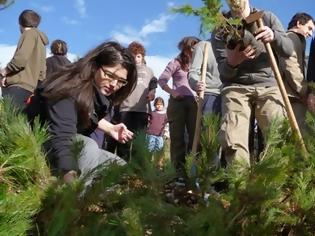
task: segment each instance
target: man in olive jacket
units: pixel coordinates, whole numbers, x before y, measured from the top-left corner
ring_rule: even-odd
[[[308,94],[308,90],[306,78],[306,67],[305,58],[306,38],[311,37],[314,29],[314,20],[309,14],[305,13],[296,13],[292,18],[290,22],[289,22],[287,35],[292,41],[294,49],[293,54],[288,58],[279,58],[280,69],[282,73],[285,86],[297,121],[300,128],[302,132],[306,131],[305,120],[305,116],[307,108],[306,103],[307,98]]]
[[[19,22],[21,34],[14,56],[4,69],[0,70],[0,76],[2,79],[2,91],[3,97],[11,97],[13,102],[19,110],[23,110],[25,107],[25,103],[28,98],[34,91],[39,81],[42,81],[46,76],[46,51],[45,47],[48,43],[48,39],[45,34],[37,29],[41,18],[34,10],[24,10],[19,17]]]

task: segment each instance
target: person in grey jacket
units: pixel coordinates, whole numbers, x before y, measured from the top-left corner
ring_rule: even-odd
[[[189,74],[188,78],[189,80],[189,84],[193,90],[199,93],[204,90],[204,99],[202,112],[203,114],[212,113],[219,114],[221,110],[221,104],[220,91],[222,84],[220,78],[216,60],[212,49],[211,42],[207,41],[201,41],[195,45],[194,50],[192,57],[192,63],[189,70]],[[206,74],[205,83],[200,80],[203,61],[204,55],[204,49],[206,44],[208,44],[208,54]]]
[[[278,18],[272,12],[264,11],[263,20],[264,26],[250,33],[250,29],[245,28],[245,33],[253,34],[255,37],[256,47],[247,44],[243,49],[239,43],[233,48],[229,48],[225,39],[216,30],[212,35],[212,45],[217,62],[221,80],[224,86],[221,91],[222,101],[222,122],[219,136],[221,145],[227,162],[231,163],[235,161],[241,162],[246,165],[250,166],[249,143],[249,133],[251,116],[254,115],[260,128],[264,132],[275,118],[281,119],[285,117],[285,111],[282,98],[279,90],[268,58],[268,54],[264,48],[262,43],[270,43],[272,48],[278,56],[285,57],[289,57],[293,52],[293,47],[292,42],[287,36]],[[250,7],[249,0],[240,0],[238,1],[226,0],[231,10],[225,17],[236,17],[244,19],[252,13],[254,9]]]

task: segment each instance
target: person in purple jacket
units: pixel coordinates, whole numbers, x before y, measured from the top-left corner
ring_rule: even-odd
[[[184,165],[185,163],[185,155],[191,150],[194,134],[197,109],[197,104],[195,98],[195,93],[189,85],[188,78],[188,73],[192,58],[192,54],[194,47],[200,40],[199,38],[190,36],[189,37],[185,37],[179,42],[178,47],[180,54],[175,58],[169,62],[164,71],[160,76],[158,82],[161,88],[165,91],[170,94],[170,96],[167,111],[167,115],[169,124],[170,138],[170,151],[171,159],[177,171],[179,177],[185,177]],[[173,87],[169,87],[168,82],[172,77]],[[188,143],[185,142],[185,134],[186,130],[188,137]]]

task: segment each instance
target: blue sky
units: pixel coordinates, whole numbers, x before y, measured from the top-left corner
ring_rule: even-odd
[[[68,44],[70,54],[69,57],[76,55],[82,56],[90,49],[97,45],[105,40],[113,39],[118,41],[125,45],[134,40],[141,41],[145,46],[147,50],[147,63],[154,71],[157,77],[170,59],[177,55],[178,52],[176,46],[178,42],[182,37],[190,35],[199,36],[199,19],[191,16],[189,17],[170,13],[169,9],[174,6],[182,5],[187,3],[197,7],[202,4],[202,0],[176,0],[172,1],[162,0],[116,0],[112,1],[106,0],[16,0],[15,3],[8,8],[0,12],[0,66],[4,66],[13,54],[17,42],[20,35],[18,28],[17,18],[21,11],[25,9],[32,9],[38,12],[42,17],[42,21],[39,27],[42,31],[46,33],[50,41],[59,38],[65,40]],[[259,9],[263,9],[270,10],[276,14],[286,28],[290,19],[296,12],[301,11],[307,12],[315,17],[315,0],[250,0],[251,4]]]

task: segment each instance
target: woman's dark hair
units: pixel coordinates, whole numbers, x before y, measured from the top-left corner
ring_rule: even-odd
[[[55,40],[54,40],[51,45],[50,50],[51,48],[51,53],[55,55],[66,55],[68,50],[67,45],[68,44],[64,41],[59,39]]]
[[[154,105],[155,107],[157,103],[162,103],[164,107],[165,103],[164,105],[164,99],[161,97],[156,97],[154,101]]]
[[[192,52],[194,47],[200,40],[199,38],[192,36],[187,36],[189,37],[184,37],[178,44],[178,49],[181,51],[178,57],[177,58],[180,63],[181,67],[182,70],[187,71],[188,71],[189,67],[189,65],[191,62],[192,56]]]
[[[39,14],[32,10],[24,10],[19,16],[19,24],[23,27],[32,27],[36,28],[40,24],[41,18]]]
[[[63,68],[58,72],[47,78],[44,82],[42,95],[51,101],[57,101],[64,98],[73,98],[76,102],[77,109],[83,117],[81,121],[89,123],[88,113],[92,111],[94,105],[93,101],[95,85],[94,79],[96,71],[102,66],[114,66],[120,63],[127,71],[127,85],[121,88],[107,98],[112,101],[114,105],[119,104],[132,92],[136,84],[137,76],[136,67],[134,58],[130,52],[119,44],[115,42],[104,42],[89,52],[82,58],[75,62]]]
[[[311,15],[308,14],[303,12],[298,12],[300,13],[297,13],[293,16],[288,25],[288,30],[292,29],[292,28],[296,27],[298,22],[303,25],[305,25],[308,21],[312,20],[314,23],[314,20]]]

